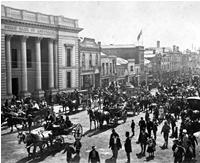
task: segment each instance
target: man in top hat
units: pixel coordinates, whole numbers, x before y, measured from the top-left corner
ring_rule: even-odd
[[[185,154],[185,150],[182,146],[181,144],[181,140],[176,139],[173,141],[174,143],[172,147],[173,154],[174,158],[174,163],[181,163],[183,161],[183,157]]]
[[[92,149],[89,154],[88,163],[100,163],[100,159],[98,151],[96,151],[96,147],[94,146],[92,146]]]

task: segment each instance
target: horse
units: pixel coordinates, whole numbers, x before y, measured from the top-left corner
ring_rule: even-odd
[[[11,112],[9,113],[5,113],[5,115],[8,127],[12,128],[11,129],[10,133],[11,132],[13,132],[13,127],[14,125],[17,129],[18,130],[20,129],[16,126],[19,124],[22,125],[22,129],[25,128],[27,120],[28,119],[24,116],[19,116],[19,114],[17,113]]]
[[[28,133],[18,132],[18,137],[17,135],[18,140],[18,144],[21,144],[21,142],[25,142],[23,143],[26,144],[26,148],[28,153],[28,157],[30,157],[32,154],[34,159],[35,156],[37,147],[39,147],[41,152],[43,152],[43,149],[45,144],[46,144],[48,148],[49,146],[48,142],[49,140],[51,145],[52,145],[53,139],[51,131],[45,131],[45,133],[40,132],[36,133]],[[31,147],[33,147],[33,153],[30,152]]]
[[[107,111],[101,110],[103,109],[98,109],[97,112],[95,112],[97,119],[97,124],[99,124],[99,126],[101,129],[105,120],[108,126],[110,119],[110,113]]]

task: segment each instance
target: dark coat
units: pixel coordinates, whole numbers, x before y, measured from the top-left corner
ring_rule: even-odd
[[[93,151],[90,151],[88,160],[90,161],[87,161],[93,163],[100,162],[100,160],[99,153],[95,150],[91,150]],[[94,156],[93,154],[94,151]]]
[[[128,153],[132,152],[131,141],[131,139],[130,138],[126,138],[125,145],[124,143],[125,151]]]
[[[148,136],[149,135],[145,132],[144,134],[140,133],[139,138],[139,142],[142,144],[147,144]]]
[[[109,146],[113,151],[114,148],[114,144],[115,146],[114,141],[114,137],[113,135],[110,139]],[[121,142],[119,137],[117,137],[116,143],[118,150],[122,147]]]

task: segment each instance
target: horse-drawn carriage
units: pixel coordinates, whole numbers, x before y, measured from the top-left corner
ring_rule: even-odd
[[[185,118],[183,125],[185,127],[182,127],[188,131],[188,132],[192,132],[193,133],[199,131],[200,131],[200,97],[188,97],[187,100],[188,104],[188,108],[185,112],[185,115],[184,120]]]
[[[90,121],[90,128],[91,130],[92,120],[94,123],[96,129],[96,124],[100,126],[100,129],[103,125],[104,121],[106,121],[108,126],[108,124],[117,124],[119,120],[123,120],[124,124],[126,122],[127,118],[127,110],[125,108],[125,103],[121,104],[123,105],[116,104],[115,106],[109,107],[111,106],[98,107],[92,108],[88,108],[88,112]]]
[[[127,111],[125,107],[126,107],[126,103],[121,103],[123,104],[118,104],[114,107],[109,110],[110,116],[110,122],[116,124],[117,124],[119,120],[123,120],[124,124],[126,122],[127,118]]]
[[[81,125],[82,124],[73,124],[71,127],[67,128],[63,128],[63,126],[57,125],[52,125],[52,127],[47,130],[41,129],[41,128],[31,131],[33,132],[27,133],[19,132],[18,135],[19,141],[19,145],[22,141],[23,142],[26,144],[26,148],[28,153],[28,157],[32,155],[34,159],[36,152],[36,148],[39,147],[41,152],[45,149],[46,145],[49,147],[49,141],[51,145],[52,146],[57,145],[62,146],[65,142],[73,140],[73,141],[78,139],[80,140],[83,134],[83,129]],[[31,147],[33,147],[33,153],[30,152]],[[67,138],[67,141],[64,139]],[[74,137],[69,137],[72,136]]]

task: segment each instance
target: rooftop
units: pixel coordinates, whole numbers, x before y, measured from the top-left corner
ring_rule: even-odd
[[[128,61],[122,58],[118,57],[117,57],[116,61],[116,65],[128,64]]]
[[[106,49],[106,48],[110,49],[111,48],[134,48],[137,46],[133,44],[117,44],[113,45],[115,44],[111,44],[109,45],[102,45],[102,48]]]
[[[7,6],[1,5],[1,19],[8,20],[6,19],[17,21],[24,23],[40,24],[52,26],[56,26],[69,27],[73,29],[79,30],[83,30],[78,26],[78,20],[76,19],[67,18],[63,16],[59,16],[47,15],[42,13],[29,11],[25,10],[12,8]]]

